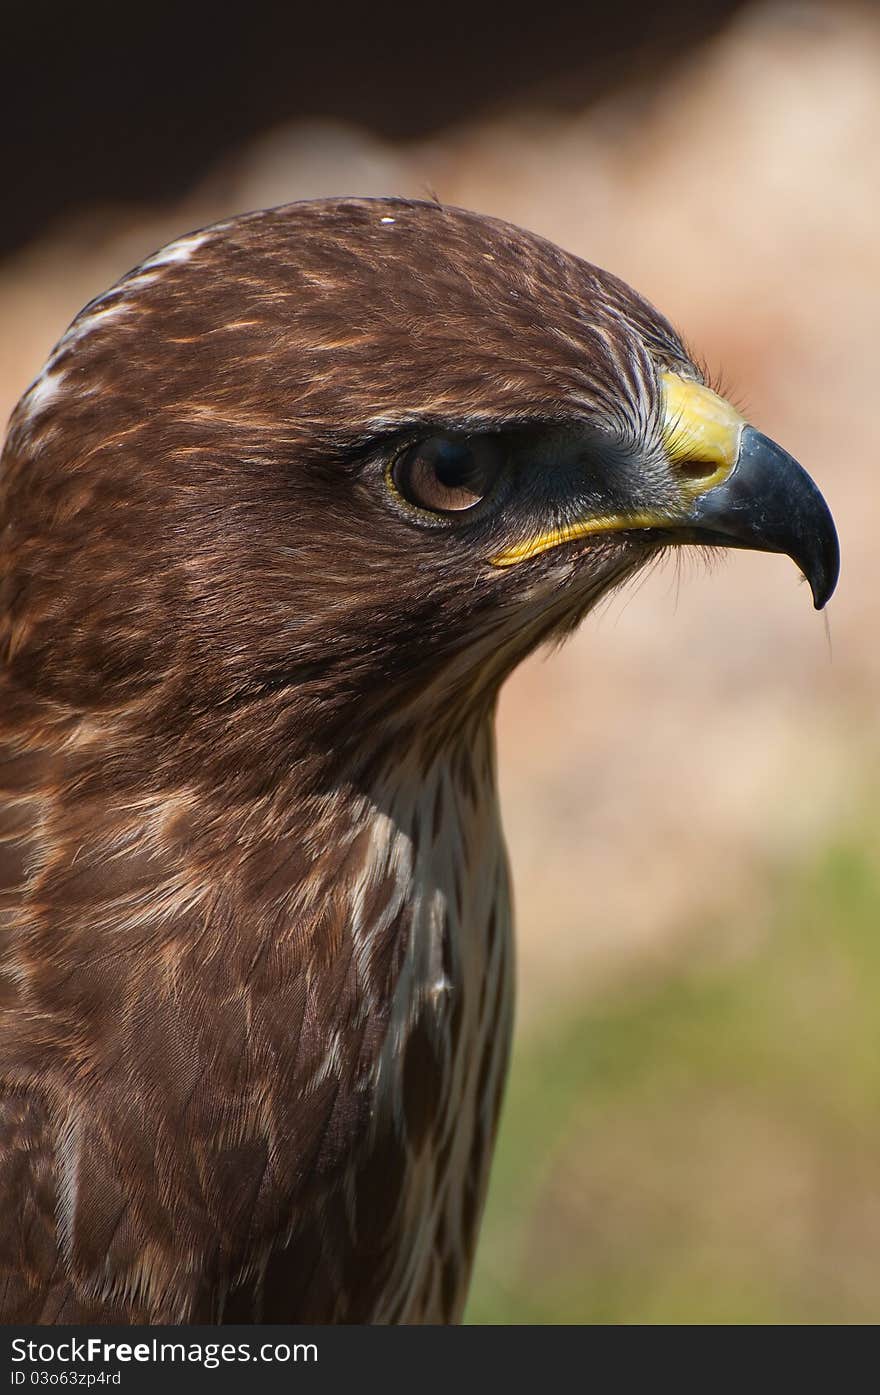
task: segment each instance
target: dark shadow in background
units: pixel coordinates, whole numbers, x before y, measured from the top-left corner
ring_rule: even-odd
[[[69,210],[107,200],[153,201],[180,196],[222,155],[263,130],[298,117],[327,116],[354,122],[391,138],[418,137],[487,110],[537,101],[555,107],[581,107],[631,76],[657,74],[722,25],[742,0],[668,0],[655,4],[590,0],[564,5],[516,0],[501,9],[439,0],[432,4],[276,5],[253,3],[168,8],[126,5],[28,5],[17,0],[2,7],[2,44],[5,55],[0,92],[5,207],[0,223],[0,254],[10,251]]]

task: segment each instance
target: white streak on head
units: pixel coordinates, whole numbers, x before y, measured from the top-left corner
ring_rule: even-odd
[[[58,360],[94,332],[121,318],[138,310],[137,292],[162,278],[162,268],[186,262],[199,247],[226,224],[218,224],[207,230],[189,234],[168,244],[135,268],[128,277],[116,283],[94,299],[77,317],[55,346],[42,371],[20,401],[19,410],[22,424],[29,427],[59,395],[64,385],[65,374],[57,369]],[[85,390],[81,387],[76,390],[81,396]]]
[[[40,375],[31,386],[22,399],[21,410],[25,421],[31,421],[41,414],[58,396],[62,389],[64,377],[63,373],[51,372],[47,367]]]
[[[396,220],[390,216],[384,216],[380,219],[380,223],[385,224],[394,224]]]
[[[157,252],[141,264],[141,270],[145,271],[151,268],[163,266],[187,261],[194,251],[210,237],[210,230],[188,235],[169,244]]]
[[[89,334],[127,313],[130,307],[122,302],[103,309],[97,309],[87,312],[81,313],[59,341],[49,361],[49,367],[61,353],[65,352]]]
[[[123,301],[101,308],[102,297],[93,303],[92,308],[81,313],[57,343],[42,371],[21,399],[19,412],[22,424],[29,427],[54,403],[65,388],[66,373],[56,367],[58,360],[88,335],[130,312],[132,306]],[[77,391],[80,396],[85,395],[86,390],[80,386]]]
[[[110,289],[115,290],[122,289],[127,294],[132,290],[151,284],[160,279],[160,274],[156,271],[141,273],[139,270],[138,274],[132,274],[125,281],[123,286],[118,286]]]

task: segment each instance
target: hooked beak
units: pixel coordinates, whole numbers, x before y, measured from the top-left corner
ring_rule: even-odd
[[[810,584],[816,609],[823,608],[835,589],[839,571],[839,546],[835,526],[826,502],[808,474],[788,453],[745,421],[732,405],[705,385],[670,371],[662,375],[663,404],[662,439],[668,467],[667,490],[662,500],[632,499],[621,509],[619,498],[611,507],[596,507],[567,523],[529,537],[504,549],[491,559],[496,567],[514,566],[562,544],[592,536],[623,531],[653,531],[676,544],[703,544],[786,553],[794,560]]]
[[[810,584],[816,610],[824,607],[835,589],[839,572],[839,542],[830,510],[813,480],[794,458],[754,427],[743,426],[736,463],[727,478],[696,498],[683,527],[693,531],[693,541],[784,553],[791,557]]]
[[[670,529],[676,541],[713,544],[785,553],[795,561],[810,585],[816,610],[824,607],[835,589],[839,571],[839,543],[829,508],[812,479],[790,454],[746,422],[730,404],[706,386],[668,372],[663,375],[664,405],[664,442],[671,467],[677,473],[684,496],[691,495],[687,514]],[[702,462],[714,472],[708,477],[688,477],[694,462]]]

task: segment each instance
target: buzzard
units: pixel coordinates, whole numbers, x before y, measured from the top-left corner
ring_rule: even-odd
[[[169,244],[83,309],[12,416],[0,476],[0,1313],[5,1322],[450,1322],[461,1316],[508,1059],[512,1004],[510,895],[496,791],[492,719],[501,682],[534,646],[572,630],[596,601],[665,549],[691,543],[788,552],[823,607],[837,581],[837,539],[827,507],[805,471],[712,390],[669,322],[617,278],[505,222],[426,201],[339,199],[251,213]]]

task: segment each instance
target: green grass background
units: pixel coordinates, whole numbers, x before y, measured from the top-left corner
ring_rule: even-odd
[[[695,952],[658,979],[624,987],[530,1033],[515,1054],[467,1318],[471,1323],[848,1323],[880,1320],[880,842],[876,820],[839,841],[793,879],[768,888],[769,920],[748,953],[729,963],[714,962],[698,948],[712,939],[711,927],[695,940]]]

